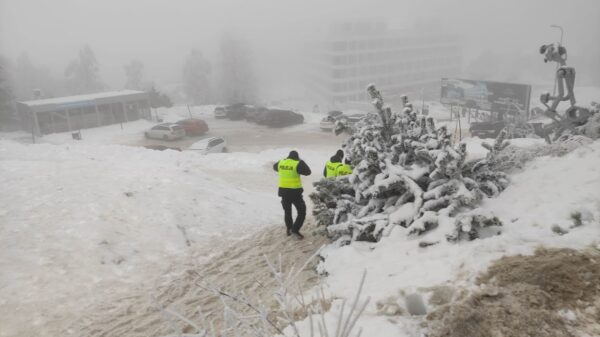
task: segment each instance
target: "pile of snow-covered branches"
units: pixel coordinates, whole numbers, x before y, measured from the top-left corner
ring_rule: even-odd
[[[369,85],[368,90],[378,114],[371,114],[351,128],[341,123],[336,124],[336,132],[348,131],[351,135],[343,147],[355,170],[350,176],[333,179],[324,179],[315,183],[316,191],[310,196],[315,206],[313,212],[319,225],[325,225],[330,236],[335,239],[366,241],[377,241],[397,225],[408,228],[410,234],[422,234],[442,224],[452,226],[446,238],[452,240],[477,237],[477,227],[501,225],[497,219],[471,211],[468,216],[457,216],[464,212],[473,210],[482,198],[498,195],[509,183],[505,173],[491,168],[496,161],[495,156],[508,145],[505,133],[501,134],[493,145],[486,145],[490,154],[484,159],[469,163],[465,162],[467,151],[465,144],[453,145],[446,127],[436,128],[433,118],[418,117],[409,103],[405,103],[402,112],[394,112],[384,104],[382,97],[374,85]]]

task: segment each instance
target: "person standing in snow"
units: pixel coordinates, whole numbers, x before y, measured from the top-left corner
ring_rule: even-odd
[[[350,166],[350,161],[349,159],[345,159],[344,162],[344,164],[338,166],[336,170],[336,176],[343,176],[347,175],[352,174],[353,170],[351,164]]]
[[[336,176],[336,171],[338,167],[342,165],[342,161],[344,156],[343,150],[339,149],[334,156],[331,157],[329,161],[326,162],[323,172],[323,176],[327,178],[334,177]]]
[[[287,235],[293,235],[300,240],[305,237],[299,232],[304,222],[306,214],[306,205],[302,197],[303,189],[300,175],[307,176],[311,174],[310,168],[304,161],[300,159],[297,151],[290,151],[288,157],[275,163],[272,168],[279,173],[279,185],[278,194],[281,198],[281,203],[284,210],[284,219],[287,230]],[[296,208],[297,214],[295,222],[292,216],[292,205]]]

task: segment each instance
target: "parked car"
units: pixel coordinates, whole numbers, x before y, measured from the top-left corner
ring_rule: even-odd
[[[232,120],[240,120],[245,118],[246,111],[247,107],[247,105],[242,103],[239,103],[231,105],[225,107],[226,115],[226,117]]]
[[[172,150],[181,152],[181,149],[178,147],[171,147],[163,145],[145,145],[144,148],[148,149],[161,151],[168,150]]]
[[[226,152],[227,150],[227,143],[225,139],[221,137],[209,137],[211,138],[206,138],[195,143],[190,146],[187,150],[197,151],[203,154],[213,153]]]
[[[215,107],[214,112],[214,117],[217,118],[221,119],[227,117],[227,113],[226,112],[225,107]]]
[[[155,126],[148,130],[144,134],[146,138],[149,138],[167,140],[174,140],[182,138],[186,135],[184,128],[180,125],[173,123],[163,123]]]
[[[352,126],[359,122],[361,120],[366,117],[366,114],[362,113],[353,113],[355,114],[344,115],[339,117],[339,120],[341,120],[345,121],[348,125]]]
[[[289,110],[273,109],[269,109],[268,111],[261,115],[257,123],[265,125],[272,127],[282,127],[289,126],[297,124],[302,124],[304,121],[304,116]]]
[[[186,135],[191,136],[196,136],[201,135],[205,133],[209,130],[207,123],[203,120],[194,118],[187,119],[181,120],[175,123],[180,125],[185,129]]]
[[[262,117],[265,113],[268,113],[268,109],[264,107],[248,106],[246,110],[245,117],[247,121],[253,122],[257,123]]]
[[[484,138],[496,138],[502,129],[506,128],[506,123],[503,121],[486,121],[484,122],[472,122],[469,129],[471,136],[475,137]]]
[[[334,128],[335,122],[336,121],[334,117],[329,116],[325,116],[321,121],[319,125],[321,130],[326,131],[330,131]]]
[[[335,127],[335,123],[340,120],[344,121],[351,126],[355,124],[367,115],[363,113],[358,113],[347,115],[339,111],[330,111],[327,116],[322,119],[320,123],[320,128],[325,131],[331,131]]]
[[[325,117],[321,120],[320,125],[321,130],[327,131],[331,131],[334,127],[336,119],[340,116],[343,115],[343,111],[333,110],[328,112],[326,117]]]

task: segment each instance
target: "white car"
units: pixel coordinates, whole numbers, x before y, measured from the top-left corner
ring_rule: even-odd
[[[226,152],[227,150],[227,143],[225,139],[221,137],[211,137],[199,141],[191,145],[187,150],[197,151],[203,154],[213,153]]]
[[[328,112],[327,116],[322,119],[320,123],[320,129],[326,131],[330,131],[334,128],[336,120],[341,116],[343,115],[343,112],[337,110],[333,110]]]
[[[149,138],[167,140],[173,140],[180,139],[185,137],[186,133],[183,127],[177,124],[173,123],[163,123],[155,126],[148,130],[144,134],[146,138]]]
[[[214,112],[214,117],[217,118],[226,118],[227,116],[227,115],[226,111],[224,107],[215,107]]]

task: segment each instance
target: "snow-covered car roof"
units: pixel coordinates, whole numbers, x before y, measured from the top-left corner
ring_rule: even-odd
[[[193,143],[188,149],[191,150],[203,150],[207,149],[208,145],[209,142],[215,139],[224,139],[221,137],[210,137],[198,141],[198,142]]]
[[[175,126],[180,127],[180,125],[176,123],[172,123],[168,122],[166,123],[161,123],[153,126],[150,128],[153,128],[157,126],[163,126],[170,127]]]

